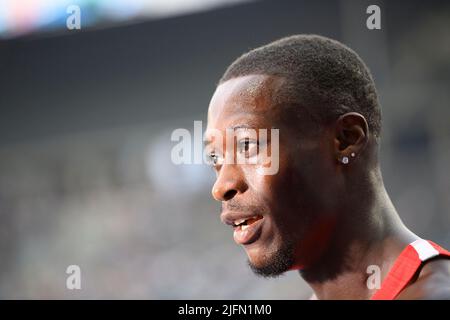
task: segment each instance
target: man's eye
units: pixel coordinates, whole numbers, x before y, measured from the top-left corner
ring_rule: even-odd
[[[218,156],[214,154],[211,156],[212,162],[214,165],[217,165],[218,161]]]
[[[208,156],[210,164],[215,165],[217,162],[217,155],[215,153],[211,152]]]
[[[239,152],[241,153],[245,153],[247,157],[248,156],[251,156],[255,154],[256,154],[258,145],[257,141],[246,139],[245,139],[239,142]]]
[[[213,166],[213,167],[218,165],[219,163],[219,155],[214,152],[210,152],[208,155],[208,159],[209,165]]]

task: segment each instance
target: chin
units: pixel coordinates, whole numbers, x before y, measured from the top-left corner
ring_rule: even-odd
[[[246,249],[248,257],[248,265],[256,275],[264,277],[276,277],[288,271],[293,269],[294,263],[294,253],[293,246],[286,244],[275,250],[271,250],[260,248],[252,248]]]
[[[264,266],[267,262],[266,263],[267,257],[267,249],[266,249],[259,247],[253,246],[251,247],[246,247],[244,248],[246,252],[248,259],[249,263],[250,263],[255,266],[259,267],[260,266]]]

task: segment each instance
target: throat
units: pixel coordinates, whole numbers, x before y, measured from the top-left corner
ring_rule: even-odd
[[[418,237],[408,230],[404,228],[386,236],[378,241],[364,242],[355,242],[350,245],[344,254],[339,255],[337,250],[327,256],[327,260],[310,269],[301,270],[300,274],[306,282],[310,285],[318,299],[370,299],[377,290],[378,290],[400,254],[407,245],[418,238]]]
[[[335,250],[327,253],[325,258],[313,266],[298,271],[301,276],[312,288],[317,298],[321,300],[334,299],[368,299],[372,296],[376,289],[369,286],[369,279],[372,274],[367,272],[371,270],[370,266],[377,265],[381,262],[373,259],[369,255],[365,255],[367,249],[356,244],[351,246],[347,252],[343,254]]]

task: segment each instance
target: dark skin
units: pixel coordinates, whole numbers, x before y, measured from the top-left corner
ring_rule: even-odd
[[[279,128],[279,172],[273,175],[262,175],[256,170],[263,164],[216,164],[214,168],[218,177],[212,189],[213,198],[222,203],[223,214],[232,211],[241,211],[246,214],[257,214],[262,216],[261,233],[256,241],[244,246],[250,264],[256,268],[262,268],[273,262],[276,252],[286,251],[293,258],[288,270],[297,270],[314,291],[312,299],[369,299],[375,291],[367,287],[367,265],[378,265],[383,279],[400,253],[408,244],[419,238],[403,225],[384,187],[378,163],[378,143],[369,130],[366,119],[358,113],[348,113],[317,130],[301,119],[292,122],[293,117],[275,98],[285,79],[266,75],[250,75],[229,80],[218,86],[209,106],[206,140],[211,140],[210,133],[213,128],[225,134],[225,129],[237,126],[256,128]],[[450,298],[450,260],[434,259],[424,265],[414,282],[399,295],[398,299],[441,299]],[[212,140],[208,148],[225,152],[227,145]],[[344,166],[340,161],[345,155],[351,160]],[[291,251],[285,248],[287,243],[291,244]]]

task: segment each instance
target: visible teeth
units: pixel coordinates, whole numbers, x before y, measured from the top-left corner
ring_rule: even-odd
[[[245,219],[236,220],[234,221],[234,225],[238,225],[246,221],[248,219],[243,218]]]
[[[245,230],[250,226],[248,225],[242,225],[241,228],[241,230]]]

